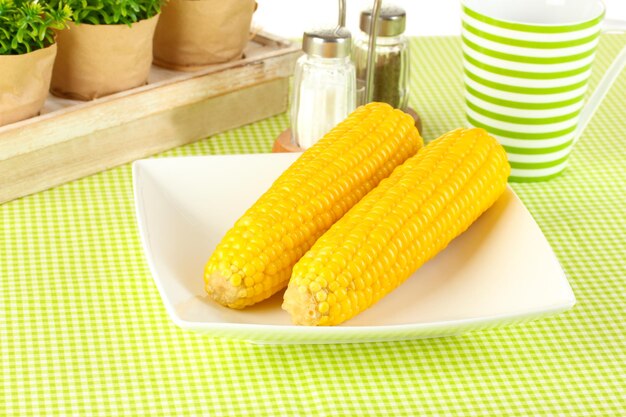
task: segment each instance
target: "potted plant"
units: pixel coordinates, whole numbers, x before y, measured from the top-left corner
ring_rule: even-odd
[[[52,75],[51,93],[63,97],[82,100],[89,100],[144,85],[147,81],[152,60],[152,40],[163,0],[66,0],[74,12],[72,21],[67,29],[58,32],[58,52]]]
[[[176,70],[194,70],[200,67],[241,58],[244,49],[249,39],[250,26],[253,13],[256,9],[256,2],[252,0],[170,0],[165,6],[156,30],[154,41],[154,61],[157,65]]]
[[[55,7],[33,0],[0,0],[0,126],[37,115],[42,108],[48,92],[53,64],[57,52],[54,34],[54,29],[64,28],[72,12],[66,5],[59,4]]]

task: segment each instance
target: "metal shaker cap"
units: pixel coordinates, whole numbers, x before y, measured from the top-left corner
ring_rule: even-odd
[[[302,48],[305,53],[312,56],[316,56],[326,58],[341,58],[349,56],[351,52],[351,32],[342,27],[337,27],[330,29],[317,29],[304,32]]]
[[[393,36],[397,36],[401,34],[405,31],[406,23],[406,13],[404,9],[400,7],[392,5],[383,5],[380,10],[378,21],[378,26],[377,35],[385,37]],[[372,9],[366,9],[361,12],[360,19],[360,29],[364,32],[369,35],[371,30],[372,14]]]

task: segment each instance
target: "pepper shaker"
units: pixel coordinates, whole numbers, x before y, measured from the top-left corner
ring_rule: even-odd
[[[403,35],[406,25],[406,12],[402,8],[391,5],[383,5],[380,9],[375,49],[373,90],[372,101],[385,102],[396,108],[406,109],[408,98],[409,54],[408,41]],[[360,20],[360,36],[355,40],[354,55],[357,77],[357,99],[359,105],[366,104],[365,90],[367,67],[368,43],[373,24],[372,9],[361,11]]]

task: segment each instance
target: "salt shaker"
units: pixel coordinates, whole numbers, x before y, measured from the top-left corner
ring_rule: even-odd
[[[303,149],[307,149],[313,145],[336,125],[347,117],[356,107],[356,77],[355,68],[351,60],[351,34],[347,29],[340,27],[330,29],[325,29],[305,32],[303,36],[303,47],[304,55],[297,60],[294,76],[293,94],[291,104],[291,122],[292,138],[296,145]]]
[[[405,109],[407,104],[408,96],[409,55],[408,41],[403,35],[406,25],[406,14],[403,8],[391,5],[383,5],[380,10],[376,42],[374,66],[373,101],[385,102],[396,108]],[[360,17],[360,26],[361,32],[355,41],[354,54],[357,76],[357,99],[359,105],[366,104],[365,91],[367,64],[368,44],[372,23],[372,9],[362,11]]]

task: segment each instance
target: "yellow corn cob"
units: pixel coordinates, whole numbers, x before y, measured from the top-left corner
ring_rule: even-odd
[[[510,169],[505,152],[495,139],[481,129],[458,129],[436,139],[396,169],[390,177],[384,180],[323,235],[295,266],[284,299],[283,308],[289,312],[295,324],[310,325],[336,325],[348,320],[371,306],[399,285],[424,263],[446,247],[450,241],[467,229],[505,190]]]
[[[323,233],[365,195],[422,146],[423,142],[410,116],[385,104],[372,103],[359,108],[308,150],[277,179],[271,187],[235,224],[227,233],[206,264],[204,276],[206,292],[216,301],[231,308],[241,308],[266,299],[287,285],[293,266]]]

